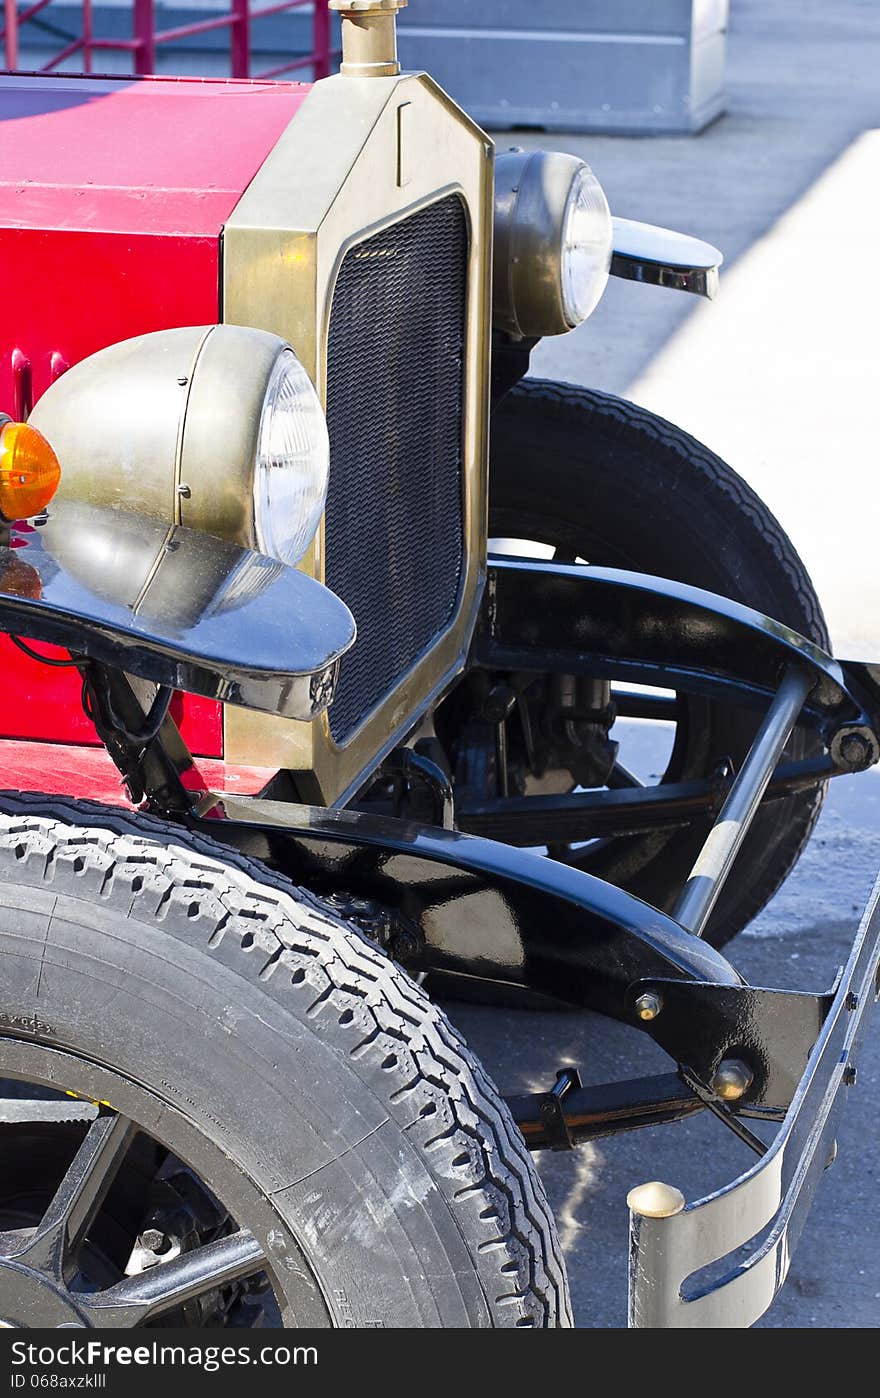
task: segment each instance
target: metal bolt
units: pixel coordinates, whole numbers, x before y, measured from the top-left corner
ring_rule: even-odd
[[[639,995],[635,1002],[635,1009],[639,1018],[644,1021],[652,1021],[658,1016],[662,1008],[662,999],[656,992],[648,991]]]
[[[845,1086],[854,1086],[857,1081],[857,1068],[851,1064],[847,1064],[844,1068],[842,1079]]]
[[[167,1236],[162,1230],[155,1228],[146,1228],[138,1238],[138,1244],[146,1250],[158,1253],[168,1251],[171,1245]]]
[[[187,499],[191,498],[191,489],[189,485],[182,482],[178,487],[178,495],[182,498]]]
[[[848,1011],[853,1012],[858,1008],[858,995],[854,992],[850,991],[846,996],[845,1001],[845,1006]]]
[[[510,715],[517,701],[516,691],[508,684],[500,683],[493,686],[486,698],[483,706],[485,718],[490,722],[502,722]]]
[[[752,1084],[754,1075],[748,1065],[742,1059],[722,1059],[712,1080],[711,1086],[716,1095],[725,1101],[738,1101]]]
[[[877,737],[870,728],[862,725],[844,727],[838,730],[831,738],[829,749],[832,759],[840,769],[847,771],[862,771],[877,762],[880,752]]]

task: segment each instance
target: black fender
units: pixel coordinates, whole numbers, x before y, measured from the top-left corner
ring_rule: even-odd
[[[592,1009],[647,1033],[698,1081],[708,1083],[726,1055],[746,1047],[756,1072],[749,1106],[786,1107],[828,1010],[829,996],[751,988],[722,954],[663,913],[622,890],[576,868],[483,838],[357,811],[316,808],[211,793],[182,821],[190,828],[254,858],[319,895],[345,894],[349,907],[359,898],[388,915],[390,950],[412,971],[536,990],[574,1007]],[[645,1020],[636,1002],[648,990],[662,997],[665,1007],[657,1019]]]
[[[13,524],[0,554],[0,631],[66,647],[74,654],[172,688],[292,718],[310,719],[324,710],[332,699],[340,658],[355,641],[354,620],[344,603],[324,586],[290,566],[207,534],[128,512],[58,500],[42,521]]]
[[[620,889],[575,868],[491,840],[360,811],[309,807],[262,799],[210,793],[184,823],[217,841],[230,845],[320,894],[341,891],[394,910],[418,933],[419,947],[405,959],[416,970],[431,970],[540,991],[555,998],[631,1021],[634,1016],[626,992],[638,979],[654,976],[739,986],[742,978],[718,951],[681,928],[673,919]]]

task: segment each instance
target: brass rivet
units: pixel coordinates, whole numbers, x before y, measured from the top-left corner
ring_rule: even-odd
[[[662,999],[656,992],[648,991],[639,995],[635,1002],[636,1013],[642,1021],[653,1021],[659,1014],[662,1007]]]
[[[712,1089],[723,1101],[735,1101],[740,1099],[752,1084],[754,1075],[748,1065],[740,1059],[726,1059],[721,1062],[712,1080]]]
[[[627,1204],[632,1212],[647,1218],[661,1218],[672,1217],[683,1211],[686,1203],[684,1195],[676,1188],[659,1181],[652,1181],[631,1189],[627,1196]]]

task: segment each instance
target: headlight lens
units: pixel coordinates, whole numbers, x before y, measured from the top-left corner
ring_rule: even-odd
[[[310,379],[292,351],[286,348],[278,357],[267,386],[258,433],[254,480],[254,510],[256,535],[260,552],[290,565],[301,560],[316,532],[326,501],[329,467],[329,443],[324,413]]]
[[[612,253],[612,224],[609,206],[600,184],[588,166],[584,165],[575,178],[569,198],[564,221],[562,261],[562,290],[565,316],[572,327],[581,324],[594,310],[604,291],[609,278]]]

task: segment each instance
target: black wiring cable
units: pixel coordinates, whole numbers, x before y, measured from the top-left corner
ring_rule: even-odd
[[[144,747],[156,738],[167,716],[174,693],[173,687],[158,685],[155,697],[142,727],[137,731],[129,729],[114,710],[109,690],[105,688],[98,696],[91,686],[88,675],[83,677],[82,706],[86,715],[92,722],[96,721],[93,699],[97,699],[99,707],[105,712],[107,721],[115,734],[134,746]]]
[[[88,673],[84,672],[82,677],[81,698],[81,703],[82,709],[87,719],[94,723],[95,721],[95,715],[92,700],[92,691],[90,687]]]
[[[8,632],[9,638],[16,647],[33,660],[51,667],[60,668],[78,668],[83,664],[81,660],[71,658],[67,660],[63,660],[46,656],[34,650],[19,637]]]

